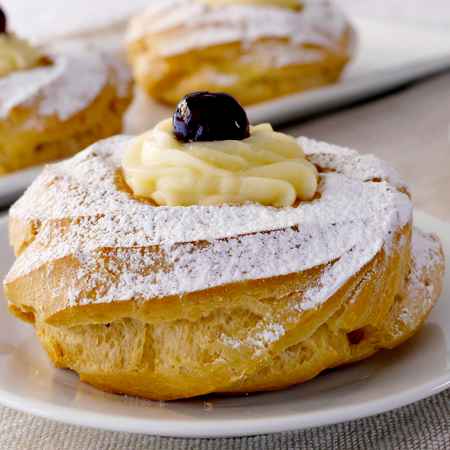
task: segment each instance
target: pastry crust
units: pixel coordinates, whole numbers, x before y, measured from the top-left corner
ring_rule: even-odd
[[[40,67],[23,72],[14,73],[0,81],[3,90],[0,123],[0,175],[47,162],[65,158],[72,155],[98,140],[121,132],[123,116],[132,99],[132,87],[131,78],[125,69],[121,68],[115,57],[97,54],[90,49],[90,55],[83,54],[82,50],[77,47],[52,53],[53,63],[47,67]]]
[[[105,391],[135,395],[155,400],[169,400],[191,397],[215,392],[240,393],[280,389],[309,380],[325,369],[361,360],[384,348],[392,349],[413,335],[425,320],[441,292],[443,269],[443,255],[439,249],[435,255],[437,264],[417,268],[418,259],[413,259],[398,295],[394,295],[400,271],[393,262],[384,269],[379,269],[380,262],[373,264],[356,277],[337,296],[327,301],[327,306],[305,317],[298,318],[288,335],[256,353],[238,340],[223,341],[217,330],[225,331],[229,336],[246,334],[246,328],[265,315],[264,303],[271,301],[275,314],[286,307],[286,300],[270,297],[262,299],[248,298],[251,289],[242,285],[236,300],[232,299],[230,305],[217,307],[206,317],[189,317],[190,311],[184,311],[184,319],[172,320],[168,304],[161,319],[153,321],[128,318],[117,319],[108,324],[98,324],[56,327],[42,323],[36,325],[37,335],[56,367],[71,368],[80,374],[80,379]],[[416,232],[421,236],[412,239],[426,239],[428,249],[435,251],[437,247],[436,239]],[[369,275],[374,278],[367,282],[362,280]],[[389,269],[394,270],[394,275],[386,276]],[[380,295],[377,306],[373,297]],[[383,295],[383,288],[390,293]]]
[[[117,167],[128,138],[118,138],[98,143],[69,161],[49,167],[11,211],[11,241],[19,257],[4,283],[11,313],[34,324],[37,335],[55,365],[77,371],[81,379],[104,390],[163,400],[191,397],[214,392],[234,393],[276,389],[309,380],[325,369],[362,359],[382,348],[393,348],[416,332],[429,313],[441,291],[444,261],[439,239],[412,229],[411,205],[406,188],[394,171],[377,158],[304,139],[300,141],[309,159],[319,167],[321,180],[316,200],[280,210],[255,205],[211,207],[157,207],[134,198],[122,187]]]
[[[162,12],[162,6],[154,5],[131,22],[128,37],[128,52],[136,81],[148,94],[164,103],[175,104],[184,95],[189,92],[205,90],[225,92],[235,96],[242,104],[247,105],[336,82],[353,54],[355,43],[355,34],[350,25],[337,9],[326,2],[298,2],[303,9],[293,11],[275,7],[247,5],[228,5],[216,7],[186,2],[181,2],[170,2]]]

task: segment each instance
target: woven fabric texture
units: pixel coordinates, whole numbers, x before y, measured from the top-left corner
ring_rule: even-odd
[[[174,439],[103,431],[60,424],[3,408],[0,411],[0,450],[18,449],[23,450],[241,450],[324,450],[330,449],[373,450],[439,450],[450,449],[450,389],[440,394],[388,413],[337,425],[295,432],[239,438],[219,439]]]

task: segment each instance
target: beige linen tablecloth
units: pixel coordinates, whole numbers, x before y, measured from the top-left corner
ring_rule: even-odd
[[[288,433],[245,438],[204,440],[172,439],[109,432],[64,425],[0,407],[0,450],[84,450],[111,449],[130,450],[134,449],[169,450],[227,450],[250,449],[254,450],[309,449],[350,449],[435,450],[450,449],[450,390],[405,408],[374,417],[333,426]],[[355,148],[363,152],[372,152],[392,162],[405,176],[410,183],[416,206],[444,220],[450,221],[450,73],[448,73],[370,102],[285,129],[294,134],[301,134]]]

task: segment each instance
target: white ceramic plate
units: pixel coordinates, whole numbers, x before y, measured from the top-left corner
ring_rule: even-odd
[[[445,69],[450,67],[450,32],[381,22],[357,18],[353,18],[360,41],[354,62],[348,67],[342,79],[338,84],[303,93],[288,96],[248,108],[249,117],[253,123],[270,122],[277,124],[291,120],[302,118],[379,94],[419,78]],[[173,110],[148,99],[143,93],[138,91],[135,100],[126,117],[126,132],[132,134],[144,131],[160,120],[172,114]],[[30,183],[39,170],[18,172],[11,178],[0,178],[0,208],[9,205]],[[85,39],[109,49],[121,46],[122,29],[111,34],[100,32],[92,33]]]
[[[51,419],[74,424],[113,430],[169,436],[206,437],[237,436],[286,431],[340,422],[383,412],[418,400],[450,387],[450,274],[447,270],[443,295],[426,324],[418,335],[398,349],[379,353],[370,359],[354,365],[332,371],[302,385],[279,392],[257,394],[244,397],[218,398],[172,402],[152,402],[100,392],[80,382],[72,372],[52,368],[33,335],[33,328],[7,315],[4,299],[0,299],[0,402],[7,406]],[[425,230],[438,233],[444,243],[446,254],[450,256],[450,225],[419,212],[415,222]],[[0,276],[4,275],[14,258],[7,246],[6,225],[3,220],[0,224]]]
[[[34,167],[33,168],[20,171],[13,173],[14,174],[0,176],[0,208],[8,206],[21,195],[24,191],[32,182],[42,170],[42,166]]]

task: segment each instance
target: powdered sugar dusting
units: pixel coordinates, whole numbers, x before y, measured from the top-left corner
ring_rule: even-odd
[[[414,264],[414,268],[417,273],[422,273],[426,270],[428,270],[436,266],[437,263],[441,262],[440,244],[438,239],[433,235],[424,233],[417,229],[414,229],[414,237],[412,241],[412,245],[411,252]]]
[[[294,54],[301,61],[312,57],[311,52],[307,50],[305,54],[300,54],[293,47],[303,44],[311,44],[333,49],[348,26],[346,18],[336,7],[325,0],[311,0],[298,2],[303,6],[301,12],[269,5],[230,4],[218,8],[209,6],[199,1],[170,0],[165,2],[154,2],[147,10],[132,21],[127,39],[130,43],[144,36],[152,36],[152,43],[161,55],[170,56],[194,49],[232,42],[241,42],[245,47],[258,40],[266,38],[279,38],[288,39],[290,44],[286,56],[277,59],[277,65],[283,65],[284,60],[291,64]],[[276,54],[281,55],[279,48]]]
[[[434,283],[428,283],[424,284],[423,278],[425,274],[430,272],[438,264],[442,262],[442,257],[440,251],[440,244],[438,239],[432,235],[426,234],[416,229],[413,236],[411,252],[412,262],[411,272],[409,278],[410,289],[418,289],[424,286],[430,300],[433,297]]]
[[[73,46],[49,53],[54,64],[25,71],[18,71],[0,79],[0,117],[5,119],[15,107],[29,107],[37,105],[37,109],[40,116],[46,116],[57,115],[61,120],[65,120],[87,107],[98,95],[108,82],[115,82],[123,94],[125,90],[124,86],[129,83],[130,77],[124,70],[117,71],[117,67],[112,68],[111,57],[108,63],[101,54],[81,46]],[[116,81],[111,80],[111,68],[116,78]]]
[[[113,82],[117,89],[117,93],[119,97],[127,97],[130,87],[132,83],[132,78],[131,71],[124,56],[119,52],[113,51],[101,53],[107,67],[111,67],[112,71]]]
[[[267,322],[261,321],[251,334],[244,339],[239,339],[231,337],[227,335],[221,335],[220,338],[221,342],[232,349],[238,349],[243,347],[241,346],[247,346],[253,349],[256,349],[253,356],[257,356],[270,345],[278,341],[287,332],[281,324],[273,322]]]
[[[297,272],[335,261],[325,273],[320,285],[306,294],[300,309],[315,308],[375,256],[382,247],[388,250],[393,233],[410,221],[412,209],[409,197],[395,188],[384,179],[392,174],[383,174],[379,160],[342,150],[342,159],[355,168],[354,173],[339,173],[338,168],[341,162],[336,149],[304,139],[300,142],[311,159],[335,159],[335,172],[321,173],[319,186],[320,198],[293,208],[272,208],[254,204],[231,206],[156,207],[133,199],[116,187],[115,178],[123,152],[130,141],[128,137],[122,136],[99,142],[69,161],[49,166],[11,210],[11,216],[23,220],[39,220],[42,225],[37,237],[27,250],[19,256],[7,279],[11,280],[64,257],[73,258],[78,266],[72,280],[65,280],[60,292],[69,292],[70,304],[100,303],[116,300],[149,299],[198,291],[245,280],[258,279]],[[364,180],[371,162],[379,180],[375,182]],[[70,217],[70,224],[57,222]]]
[[[249,344],[255,347],[262,347],[277,341],[285,334],[285,330],[283,326],[279,324],[275,323],[269,323],[263,330],[257,333],[249,339]]]
[[[435,236],[431,234],[427,234],[415,228],[413,234],[411,245],[411,263],[410,272],[406,281],[406,289],[404,294],[408,301],[404,307],[399,313],[399,320],[410,329],[414,329],[433,306],[437,293],[435,292],[436,284],[428,278],[435,271],[436,267],[444,265],[439,239]],[[401,333],[401,330],[397,329],[393,330],[397,333]]]
[[[349,149],[322,142],[314,141],[307,138],[303,137],[299,139],[300,145],[305,149],[305,153],[309,155],[311,160],[323,170],[331,170],[336,171],[350,177],[355,177],[364,181],[371,181],[386,180],[398,189],[408,190],[406,184],[397,171],[384,161],[372,155],[361,155],[356,151]]]

